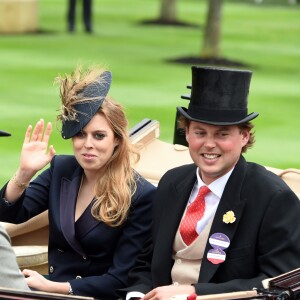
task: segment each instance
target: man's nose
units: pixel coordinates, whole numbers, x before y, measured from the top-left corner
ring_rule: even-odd
[[[206,136],[204,142],[204,146],[208,148],[214,148],[216,145],[215,138],[212,136]]]

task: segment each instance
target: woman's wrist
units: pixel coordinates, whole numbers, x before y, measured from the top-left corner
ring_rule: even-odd
[[[18,169],[15,174],[12,178],[11,181],[13,181],[14,185],[18,187],[20,189],[25,189],[28,187],[31,180],[35,174],[35,172],[21,169]]]
[[[32,177],[32,173],[18,169],[17,171],[12,177],[9,181],[5,191],[4,197],[7,204],[12,204],[19,199],[19,198],[24,192],[29,185]]]
[[[47,289],[43,290],[46,292],[53,293],[57,293],[67,295],[73,295],[69,293],[71,290],[73,294],[73,291],[69,282],[57,282],[48,280],[48,282]]]
[[[17,174],[15,174],[12,178],[11,180],[14,185],[18,188],[22,190],[24,190],[29,186],[29,182],[31,181],[25,182],[20,181],[17,177]]]

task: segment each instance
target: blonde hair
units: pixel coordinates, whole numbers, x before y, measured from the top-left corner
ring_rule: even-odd
[[[115,149],[112,156],[106,164],[106,170],[99,180],[98,180],[95,188],[96,198],[92,208],[92,214],[95,218],[104,222],[111,227],[119,226],[125,221],[129,211],[131,203],[131,199],[136,190],[137,186],[136,185],[137,175],[131,166],[132,158],[134,158],[134,162],[139,161],[139,154],[131,143],[128,134],[128,123],[121,105],[106,97],[99,111],[99,113],[103,114],[113,130],[115,136],[118,140],[118,145]]]
[[[109,226],[114,227],[119,226],[125,222],[131,205],[131,199],[136,191],[138,177],[131,165],[132,162],[136,163],[139,159],[139,155],[134,145],[131,144],[128,132],[128,122],[123,107],[107,96],[106,96],[98,112],[104,116],[113,130],[115,136],[118,140],[118,145],[115,149],[112,156],[106,164],[104,174],[101,174],[95,185],[95,200],[92,207],[92,214],[97,220],[102,221]],[[80,66],[71,75],[59,76],[54,81],[60,84],[60,94],[62,103],[61,112],[56,118],[63,122],[66,120],[76,120],[78,112],[74,108],[75,104],[98,100],[98,98],[87,99],[82,97],[82,90],[87,86],[96,82],[106,69],[95,66],[89,68],[85,73]]]

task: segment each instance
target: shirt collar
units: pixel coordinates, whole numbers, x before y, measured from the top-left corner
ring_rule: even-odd
[[[221,177],[215,180],[209,185],[208,186],[211,191],[212,192],[220,198],[221,198],[222,195],[228,180],[230,176],[234,169],[234,167],[224,175]],[[199,166],[196,170],[196,172],[197,180],[195,189],[199,190],[199,188],[205,185],[206,185],[202,180],[200,177]]]

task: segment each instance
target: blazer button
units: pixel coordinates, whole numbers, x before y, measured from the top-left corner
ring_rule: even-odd
[[[52,266],[50,266],[49,271],[51,273],[55,272],[54,271],[54,267]]]
[[[86,260],[87,259],[86,256],[83,256],[83,260]]]
[[[79,274],[78,276],[77,274],[76,279],[81,279],[82,278]]]

